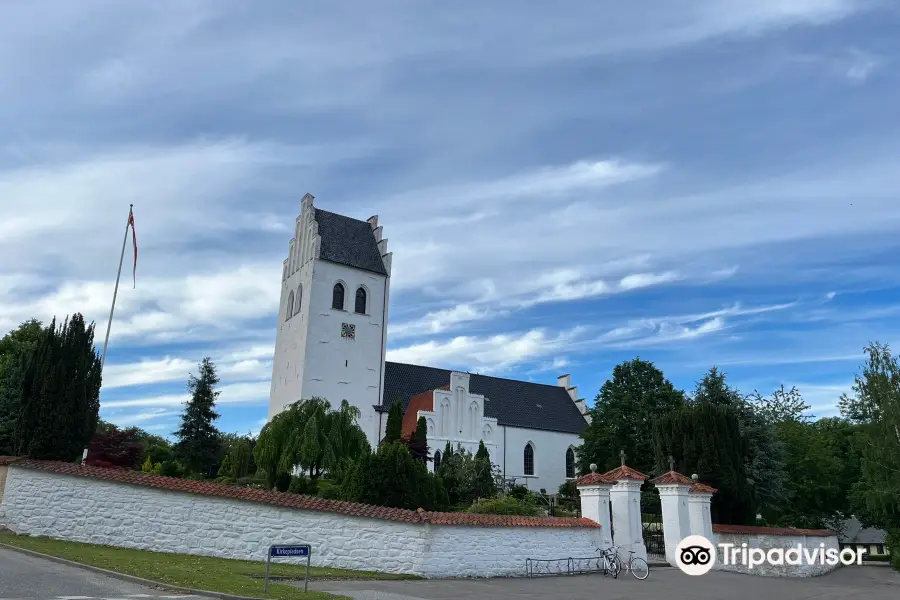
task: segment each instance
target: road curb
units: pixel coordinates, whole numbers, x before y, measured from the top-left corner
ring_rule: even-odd
[[[211,597],[223,600],[264,600],[257,598],[232,595],[218,592],[186,588],[116,572],[85,564],[37,552],[0,542],[0,548],[6,549],[54,562],[101,574],[113,578],[133,583],[160,588],[187,594]]]

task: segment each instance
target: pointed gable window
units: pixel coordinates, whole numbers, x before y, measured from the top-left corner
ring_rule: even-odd
[[[568,448],[566,452],[566,460],[565,464],[566,474],[566,478],[575,478],[575,454],[572,448]]]
[[[334,309],[343,310],[344,306],[344,287],[342,283],[336,283],[333,288],[332,307]]]
[[[534,476],[534,448],[530,442],[524,447],[524,474],[527,476]]]
[[[359,314],[366,314],[366,309],[367,295],[365,290],[363,287],[359,287],[356,291],[355,302],[355,312]]]

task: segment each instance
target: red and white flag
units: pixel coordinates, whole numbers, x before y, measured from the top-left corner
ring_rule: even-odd
[[[138,256],[138,249],[136,241],[135,228],[133,213],[134,212],[130,212],[128,224],[130,225],[132,231],[132,235],[134,252],[133,275],[133,287],[136,287],[136,268]]]

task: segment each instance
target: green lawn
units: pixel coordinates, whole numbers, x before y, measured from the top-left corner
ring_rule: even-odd
[[[77,562],[176,586],[252,597],[285,600],[322,600],[339,598],[334,595],[321,592],[304,593],[302,589],[269,580],[269,594],[264,594],[264,581],[253,577],[265,575],[265,563],[145,551],[64,541],[41,537],[20,536],[7,532],[0,532],[0,543],[6,544]],[[310,572],[311,580],[318,578],[378,579],[410,579],[415,577],[391,575],[371,572],[311,567]],[[305,566],[277,563],[272,561],[270,576],[292,577],[301,581],[305,575]]]

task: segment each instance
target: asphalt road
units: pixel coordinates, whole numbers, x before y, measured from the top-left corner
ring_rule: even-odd
[[[0,548],[0,600],[168,600],[183,599],[200,600],[198,596],[177,595],[173,593],[122,581],[81,569],[48,561],[9,550]]]
[[[900,574],[886,567],[844,567],[826,576],[807,579],[764,577],[714,571],[704,576],[690,577],[673,568],[651,569],[650,577],[643,581],[621,576],[616,580],[598,575],[564,576],[529,579],[525,578],[417,581],[313,582],[309,589],[329,591],[359,600],[527,600],[565,599],[570,600],[723,600],[845,600],[858,598],[864,600],[900,600]]]

